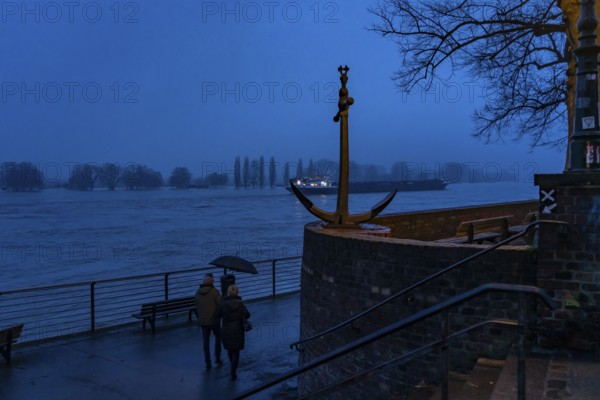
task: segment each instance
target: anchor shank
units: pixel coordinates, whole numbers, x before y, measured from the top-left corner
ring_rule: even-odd
[[[341,66],[337,69],[340,73],[341,88],[339,92],[338,108],[339,110],[334,119],[335,122],[340,122],[340,150],[338,182],[338,190],[336,214],[338,224],[343,225],[349,222],[348,196],[349,192],[349,146],[348,123],[349,107],[354,103],[354,99],[349,96],[346,85],[348,78],[347,74],[349,68],[347,65],[343,67]]]
[[[349,212],[348,204],[349,184],[349,146],[348,123],[348,114],[346,111],[345,115],[341,115],[340,122],[340,150],[338,182],[337,211],[342,222],[346,222]]]

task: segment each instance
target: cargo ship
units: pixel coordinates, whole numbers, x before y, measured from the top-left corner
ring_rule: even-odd
[[[353,182],[349,182],[349,193],[367,193],[390,192],[395,190],[399,192],[410,191],[444,190],[449,183],[441,179],[425,179],[423,180],[383,181]],[[294,185],[304,194],[308,195],[315,194],[337,194],[338,190],[337,184],[326,179],[314,178],[293,179]],[[289,186],[285,188],[292,193],[292,191]]]

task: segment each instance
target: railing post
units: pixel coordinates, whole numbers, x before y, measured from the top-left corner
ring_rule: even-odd
[[[272,297],[275,298],[276,296],[276,259],[273,259],[272,262]]]
[[[164,274],[164,294],[165,300],[166,302],[169,298],[169,283],[168,276],[169,278],[169,274],[168,272]]]
[[[441,400],[448,400],[448,382],[449,360],[449,356],[448,345],[447,341],[449,334],[449,318],[448,311],[446,308],[441,315],[441,326],[442,338],[446,341],[442,344],[441,349],[440,371],[441,377]]]
[[[526,314],[527,312],[526,308],[527,304],[526,300],[525,293],[519,291],[518,298],[518,340],[518,363],[517,367],[518,381],[518,400],[526,400],[526,394],[525,349]]]
[[[91,282],[90,285],[90,318],[91,328],[90,330],[93,334],[95,331],[95,286],[96,282]]]

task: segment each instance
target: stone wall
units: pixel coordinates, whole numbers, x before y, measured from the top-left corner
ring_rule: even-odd
[[[540,309],[540,345],[547,347],[558,347],[570,349],[600,351],[600,173],[565,173],[553,175],[536,175],[536,183],[540,188],[540,215],[547,220],[567,222],[571,228],[567,229],[558,225],[544,224],[540,226],[538,285],[552,294],[559,307],[554,311]]]
[[[301,338],[305,338],[332,326],[373,305],[405,287],[481,250],[484,246],[442,244],[398,237],[427,239],[453,236],[457,225],[463,220],[513,214],[518,222],[529,212],[537,208],[537,202],[520,202],[500,205],[391,215],[376,219],[375,223],[392,227],[393,238],[368,236],[357,230],[336,230],[323,228],[318,222],[305,226],[301,303]],[[407,296],[394,301],[336,333],[306,344],[300,358],[305,362],[438,302],[485,283],[492,282],[534,284],[536,279],[535,253],[528,246],[509,246],[491,253],[431,282]],[[305,394],[440,338],[441,332],[441,316],[420,323],[303,375],[299,382],[300,393]],[[438,377],[439,354],[433,353],[403,366],[391,366],[376,372],[367,378],[325,397],[343,399],[390,398],[422,381],[436,381]],[[451,364],[454,369],[469,369],[479,356],[504,357],[515,334],[493,326],[472,333],[467,341],[454,341],[450,347]],[[516,318],[516,294],[490,293],[451,310],[449,317],[450,332],[454,332],[474,323],[491,318]]]

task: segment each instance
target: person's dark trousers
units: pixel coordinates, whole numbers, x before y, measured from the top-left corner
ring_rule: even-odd
[[[238,350],[228,350],[228,356],[230,361],[231,373],[231,379],[235,380],[237,377],[236,371],[239,363],[240,351]]]
[[[209,368],[211,367],[210,344],[210,338],[211,330],[214,334],[215,338],[215,356],[217,364],[220,364],[221,350],[221,343],[220,324],[214,324],[216,325],[202,326],[203,343],[203,347],[206,367]]]

